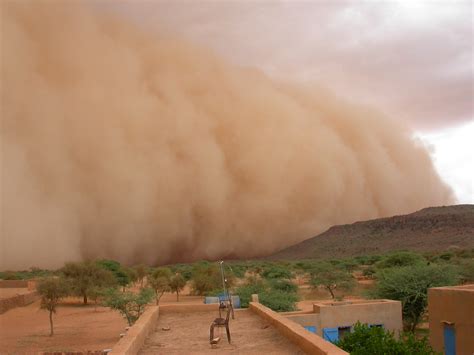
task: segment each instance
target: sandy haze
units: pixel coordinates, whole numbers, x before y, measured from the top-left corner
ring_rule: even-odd
[[[333,224],[412,211],[427,206],[451,203],[451,191],[439,180],[425,147],[412,139],[412,131],[376,111],[351,104],[321,89],[274,82],[257,70],[233,67],[205,50],[172,38],[155,38],[126,23],[69,3],[28,4],[2,1],[2,111],[1,252],[0,269],[32,266],[55,267],[67,260],[101,257],[113,258],[128,263],[141,262],[160,263],[201,258],[250,257],[274,251],[314,235]]]

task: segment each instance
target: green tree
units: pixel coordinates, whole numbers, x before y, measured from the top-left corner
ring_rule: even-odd
[[[179,294],[184,288],[186,284],[186,281],[181,274],[175,274],[175,275],[171,277],[169,284],[170,288],[172,292],[176,293],[178,303],[179,301]]]
[[[170,268],[161,267],[154,270],[149,276],[147,280],[147,285],[155,292],[156,305],[158,305],[160,300],[164,293],[171,290],[170,283],[172,274]]]
[[[130,326],[134,324],[144,311],[146,306],[153,298],[153,290],[146,288],[142,288],[138,294],[131,292],[121,292],[117,289],[111,288],[106,291],[104,305],[120,312],[127,321]]]
[[[144,279],[148,272],[146,265],[142,264],[140,264],[134,267],[134,268],[137,278],[138,282],[139,282],[141,287],[143,288],[144,284]]]
[[[194,292],[199,295],[205,295],[213,293],[218,293],[222,291],[222,280],[220,268],[217,264],[212,264],[205,262],[199,262],[193,269],[192,284]],[[233,286],[235,279],[229,268],[225,270],[226,282],[226,287],[230,288]]]
[[[463,283],[467,283],[474,282],[474,259],[470,259],[464,260],[462,259],[459,264],[459,272],[461,280]]]
[[[378,280],[370,295],[375,298],[384,298],[402,301],[403,320],[404,318],[405,328],[413,332],[427,308],[427,293],[429,288],[433,287],[454,285],[457,281],[457,274],[455,268],[451,266],[431,265],[417,265],[398,268],[391,268],[380,271],[377,275]]]
[[[86,262],[66,263],[61,271],[65,278],[70,282],[72,294],[83,298],[83,303],[87,304],[89,295],[94,288],[103,288],[112,286],[114,283],[114,278],[112,273],[99,267],[95,262],[85,261]]]
[[[96,264],[103,269],[107,270],[113,273],[117,284],[121,286],[123,289],[132,282],[131,278],[128,272],[127,273],[127,268],[123,267],[120,263],[114,260],[103,259],[96,261]]]
[[[266,278],[267,279],[289,279],[293,278],[293,274],[289,269],[288,267],[284,267],[279,265],[270,265],[263,268],[262,277]]]
[[[354,327],[353,331],[349,333],[336,343],[337,346],[353,355],[377,355],[381,354],[390,355],[433,355],[437,353],[431,347],[426,337],[419,339],[415,337],[412,333],[407,334],[403,334],[397,340],[393,333],[379,327],[369,327],[363,324],[357,323]]]
[[[63,278],[55,277],[47,277],[49,278],[44,278],[39,281],[37,286],[37,290],[41,297],[41,308],[49,311],[50,331],[50,336],[54,335],[53,324],[53,319],[52,315],[56,312],[57,305],[59,304],[60,300],[68,295],[69,289],[67,282]]]
[[[421,255],[414,252],[405,251],[401,251],[390,254],[386,256],[375,264],[376,268],[380,269],[396,267],[412,266],[426,264],[427,260]]]
[[[320,263],[313,268],[310,273],[310,283],[313,288],[318,288],[316,287],[322,286],[330,293],[332,298],[335,299],[335,290],[351,290],[355,285],[355,281],[351,273],[343,269],[340,269],[328,263]]]

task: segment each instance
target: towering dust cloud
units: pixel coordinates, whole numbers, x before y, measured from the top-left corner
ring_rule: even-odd
[[[201,258],[248,257],[267,253],[310,237],[333,224],[412,211],[426,206],[451,203],[451,192],[439,179],[425,149],[411,138],[411,131],[371,110],[347,103],[322,90],[297,88],[289,84],[275,83],[257,70],[233,67],[204,50],[171,38],[156,38],[116,19],[70,4],[27,5],[2,1],[2,109],[1,254],[0,269],[32,266],[55,267],[67,260],[101,257],[112,258],[128,263],[160,263]]]

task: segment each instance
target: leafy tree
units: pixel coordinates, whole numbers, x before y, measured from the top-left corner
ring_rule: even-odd
[[[64,279],[56,277],[50,277],[42,279],[38,282],[37,289],[38,292],[41,296],[41,308],[49,311],[50,331],[50,336],[54,335],[53,324],[53,313],[56,313],[56,309],[61,299],[67,296],[69,291],[68,285]]]
[[[390,254],[375,264],[376,268],[381,269],[395,267],[413,266],[418,265],[426,264],[426,259],[421,255],[414,252],[403,251]]]
[[[148,278],[147,282],[148,286],[155,292],[156,305],[158,305],[160,300],[164,293],[171,290],[170,284],[171,278],[171,270],[165,267],[161,267],[154,270]]]
[[[118,262],[113,260],[104,259],[96,261],[96,264],[103,269],[107,270],[112,272],[118,285],[119,284],[124,290],[126,286],[132,282],[131,278],[126,268],[125,268]]]
[[[176,264],[172,266],[169,266],[173,273],[178,273],[187,281],[191,280],[192,278],[193,269],[192,265],[188,264]]]
[[[293,278],[293,274],[289,269],[289,268],[278,265],[271,265],[265,267],[262,273],[262,277],[266,278],[267,279],[289,279]]]
[[[334,267],[334,266],[328,263],[321,263],[311,270],[311,275],[310,284],[315,288],[322,286],[330,293],[332,298],[335,299],[335,290],[338,289],[345,290],[349,290],[353,288],[355,284],[355,281],[352,275],[348,271]]]
[[[457,280],[457,274],[454,267],[450,266],[430,265],[417,265],[398,268],[391,268],[380,271],[377,275],[378,281],[371,293],[372,297],[379,298],[386,298],[401,301],[405,326],[409,330],[413,332],[425,311],[427,306],[427,296],[428,288],[442,286],[447,286],[456,284]]]
[[[390,355],[433,355],[437,353],[431,347],[426,337],[418,339],[411,333],[402,335],[399,339],[396,339],[393,333],[379,327],[369,327],[363,324],[357,323],[354,327],[353,332],[349,333],[336,343],[337,346],[353,355],[377,355],[381,354]]]
[[[134,269],[137,277],[138,282],[139,282],[141,287],[143,288],[144,284],[144,279],[148,272],[146,265],[142,264],[136,265]]]
[[[201,262],[194,267],[192,280],[192,284],[194,292],[199,295],[205,295],[213,293],[218,293],[222,291],[222,280],[220,268],[217,264],[210,264],[205,262]],[[235,279],[233,275],[230,270],[226,270],[226,287],[230,288],[233,286]]]
[[[146,306],[153,298],[153,290],[146,288],[142,288],[138,294],[131,292],[121,292],[116,289],[112,288],[106,291],[104,305],[116,310],[120,312],[127,321],[130,326],[134,324],[144,311]]]
[[[171,277],[169,284],[170,288],[172,292],[176,293],[177,299],[178,303],[179,301],[179,292],[181,292],[184,288],[186,284],[186,281],[181,274],[178,274],[178,273]]]
[[[66,263],[62,269],[62,273],[66,279],[70,282],[72,294],[83,298],[83,303],[87,304],[89,295],[94,288],[103,288],[112,286],[114,282],[113,274],[108,271],[101,268],[94,262],[88,261],[83,262],[71,263]]]

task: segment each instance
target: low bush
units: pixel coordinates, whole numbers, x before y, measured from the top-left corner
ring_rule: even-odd
[[[431,347],[426,337],[418,339],[411,333],[402,334],[400,338],[396,339],[393,333],[378,327],[369,327],[358,322],[354,327],[353,332],[348,334],[342,339],[335,344],[352,355],[378,355],[382,354],[387,355],[432,355],[437,354]]]
[[[263,292],[259,294],[259,302],[271,309],[275,311],[281,312],[288,311],[292,311],[296,310],[296,303],[298,300],[298,296],[294,293],[285,292],[280,290],[274,290],[270,289]]]

